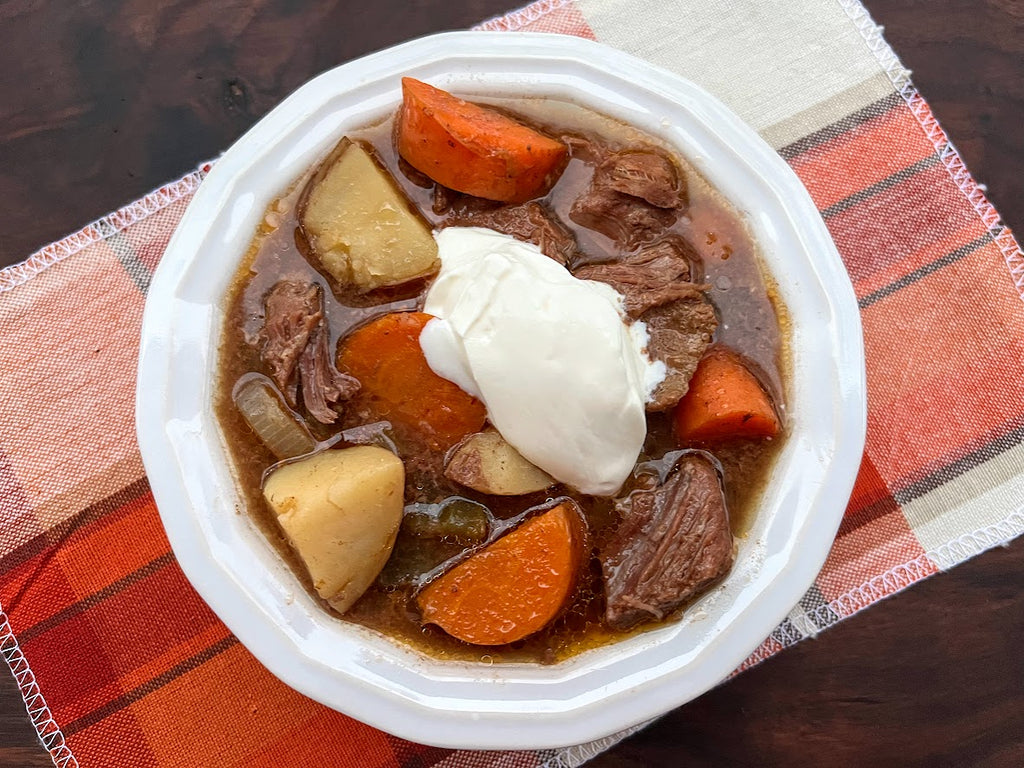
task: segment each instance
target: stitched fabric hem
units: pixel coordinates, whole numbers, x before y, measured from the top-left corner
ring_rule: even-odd
[[[7,615],[0,606],[0,651],[17,684],[30,719],[40,741],[49,754],[56,768],[78,768],[79,763],[66,743],[64,735],[54,719],[47,703],[41,692],[30,667],[11,628]]]
[[[1024,255],[1011,230],[1002,221],[996,209],[986,197],[983,189],[971,175],[958,152],[912,81],[910,71],[903,66],[898,57],[884,38],[882,31],[859,0],[837,0],[858,31],[899,94],[904,100],[920,125],[955,184],[975,210],[1002,254],[1020,298],[1024,302]]]
[[[0,270],[0,294],[24,284],[48,268],[92,245],[106,239],[130,226],[139,222],[194,192],[211,167],[212,163],[204,163],[196,170],[177,180],[164,185],[141,198],[87,225],[80,230],[35,252],[24,261]]]
[[[769,636],[784,647],[816,634],[831,623],[849,618],[881,600],[892,596],[933,575],[946,572],[969,559],[997,546],[1005,546],[1024,533],[1024,507],[1015,511],[999,522],[962,535],[889,570],[848,591],[826,604],[807,611],[807,622],[787,620]],[[780,648],[765,648],[761,646],[740,668],[747,669],[774,655]]]
[[[473,27],[474,30],[489,31],[516,31],[552,12],[570,4],[573,0],[540,0],[513,12],[493,18]],[[547,768],[545,765],[540,768]]]
[[[849,618],[883,599],[890,597],[935,574],[945,572],[965,561],[997,546],[1005,546],[1024,533],[1024,506],[1001,521],[965,534],[885,572],[844,593],[827,604],[807,611],[805,616],[787,619],[768,636],[778,645],[766,647],[761,645],[729,678],[761,663],[787,647],[817,634],[830,625]],[[650,724],[651,720],[596,742],[563,749],[545,759],[538,768],[575,768]]]
[[[654,718],[607,737],[584,744],[563,748],[550,755],[537,768],[577,768],[611,748],[623,740],[645,728],[659,718]]]
[[[981,219],[1003,255],[1020,297],[1024,301],[1024,253],[964,164],[960,156],[910,79],[910,72],[904,68],[859,0],[837,0],[853,23],[934,146],[942,163]],[[1001,522],[964,535],[853,588],[828,604],[806,612],[821,621],[833,615],[845,620],[878,601],[898,593],[937,572],[942,572],[995,546],[1004,545],[1024,533],[1024,515],[1019,510]],[[23,284],[52,265],[144,219],[195,191],[211,166],[204,164],[199,169],[92,223],[70,236],[44,247],[19,264],[0,270],[0,293]],[[37,735],[57,768],[68,768],[79,765],[54,719],[12,631],[7,617],[0,607],[0,651],[15,678]],[[548,756],[539,768],[574,768],[650,724],[645,723],[593,743],[562,749]],[[572,0],[541,0],[514,12],[482,22],[475,29],[515,31],[569,4]],[[773,632],[782,647],[805,638],[820,630],[794,622]],[[778,648],[756,650],[742,668],[750,668],[778,652]]]

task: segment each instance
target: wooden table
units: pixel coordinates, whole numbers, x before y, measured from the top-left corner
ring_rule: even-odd
[[[508,9],[511,0],[429,0],[296,4],[284,0],[214,6],[195,0],[65,2],[0,3],[0,189],[5,229],[0,241],[0,265],[10,264],[219,153],[284,96],[315,73],[368,52],[429,32],[462,28]],[[786,652],[676,711],[592,762],[592,766],[808,765],[825,766],[953,765],[1024,766],[1024,544],[1018,542],[933,578]],[[1011,226],[1024,233],[1024,9],[1020,0],[870,0],[866,3],[974,173]],[[12,678],[0,673],[0,766],[51,766],[35,736]]]

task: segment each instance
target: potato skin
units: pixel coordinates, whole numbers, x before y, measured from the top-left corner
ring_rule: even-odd
[[[306,566],[318,594],[340,613],[347,611],[371,584],[390,556],[402,517],[404,498],[404,466],[401,460],[388,450],[375,446],[356,446],[339,450],[327,450],[274,469],[264,483],[263,492],[266,501],[295,551]]]
[[[496,495],[521,495],[542,490],[554,484],[556,480],[526,459],[493,428],[467,436],[453,451],[448,460],[444,474],[449,479],[479,492]]]

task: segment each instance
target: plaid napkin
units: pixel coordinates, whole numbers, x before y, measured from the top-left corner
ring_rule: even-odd
[[[810,190],[839,248],[859,297],[865,334],[870,405],[867,450],[842,528],[815,587],[741,668],[745,668],[877,601],[1024,532],[1024,259],[876,27],[856,0],[788,0],[764,5],[707,0],[666,12],[660,0],[546,0],[483,25],[483,29],[554,31],[594,38],[694,79],[731,106],[786,158]],[[141,312],[152,272],[205,171],[204,167],[0,273],[0,607],[0,649],[17,679],[40,737],[58,766],[288,766],[292,765],[429,766],[577,766],[623,737],[556,751],[493,753],[456,752],[407,743],[328,710],[282,685],[252,658],[189,587],[168,549],[135,445],[133,393]]]

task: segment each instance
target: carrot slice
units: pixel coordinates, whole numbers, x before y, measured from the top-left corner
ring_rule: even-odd
[[[528,520],[431,582],[421,591],[417,599],[424,623],[433,623],[464,642],[480,645],[498,645],[513,642],[537,632],[556,617],[571,596],[584,560],[585,548],[585,527],[575,503],[567,501]]]
[[[546,194],[564,168],[568,152],[565,145],[494,110],[464,101],[442,90],[411,78],[402,78],[403,103],[398,116],[397,142],[399,154],[414,167],[440,184],[463,193],[502,202],[522,202]]]
[[[411,427],[426,438],[429,445],[436,450],[445,450],[469,435],[482,429],[487,412],[479,400],[466,393],[455,384],[435,374],[428,364],[419,343],[419,337],[423,328],[433,317],[424,312],[387,314],[356,330],[343,341],[338,353],[337,368],[359,379],[361,388],[353,402],[354,407],[367,409],[378,418]]]
[[[769,397],[756,377],[737,355],[720,346],[708,352],[700,362],[690,382],[688,391],[675,409],[674,424],[677,437],[684,442],[708,442],[732,438],[761,438],[777,436],[780,430],[780,422]]]

